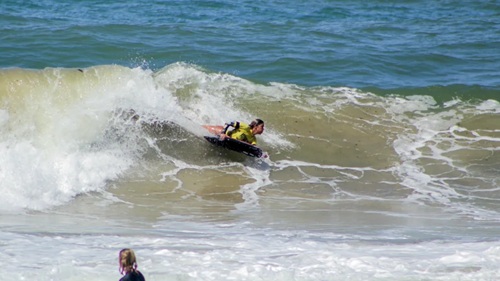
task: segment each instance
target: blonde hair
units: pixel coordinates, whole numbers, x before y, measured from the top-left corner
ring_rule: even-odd
[[[122,275],[129,272],[136,271],[137,267],[137,263],[134,251],[128,248],[124,248],[126,249],[122,249],[119,253],[119,262],[120,268],[119,266],[119,271]]]

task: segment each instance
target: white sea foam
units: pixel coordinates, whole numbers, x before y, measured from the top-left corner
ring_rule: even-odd
[[[401,156],[401,164],[395,167],[395,171],[401,178],[401,183],[415,191],[408,199],[418,201],[438,202],[447,208],[476,217],[477,219],[492,218],[490,210],[480,210],[475,206],[462,203],[467,196],[457,191],[457,187],[449,184],[448,182],[459,181],[460,177],[452,178],[428,173],[426,166],[422,164],[427,158],[429,162],[441,163],[446,164],[449,170],[464,174],[469,174],[466,167],[458,164],[462,161],[451,156],[454,152],[469,148],[472,143],[482,141],[498,141],[494,138],[481,136],[472,131],[467,135],[468,130],[458,125],[466,115],[468,106],[462,102],[456,101],[446,106],[450,109],[443,112],[433,112],[434,104],[431,99],[419,98],[405,101],[398,98],[400,104],[396,107],[391,107],[396,118],[401,118],[401,122],[409,124],[415,129],[399,135],[393,144],[395,151]],[[486,113],[493,108],[487,106],[482,113]],[[403,112],[413,112],[410,116],[400,114]],[[488,151],[491,147],[485,146],[483,150]],[[398,107],[402,104],[407,106]]]
[[[138,90],[144,87],[143,80],[134,78],[134,71],[117,72],[122,75],[116,83],[108,82],[107,69],[87,69],[82,75],[92,76],[97,74],[97,80],[107,81],[104,83],[97,83],[92,87],[75,84],[71,92],[63,94],[71,97],[63,100],[57,86],[62,75],[59,69],[52,70],[48,69],[40,76],[41,86],[45,76],[50,81],[55,77],[56,85],[50,84],[47,88],[39,87],[40,95],[45,100],[41,103],[25,101],[25,108],[11,108],[9,114],[16,114],[12,119],[3,118],[1,154],[2,152],[0,176],[2,180],[2,190],[9,194],[0,199],[0,207],[6,211],[22,208],[38,210],[68,202],[76,195],[91,191],[101,191],[105,189],[107,181],[115,179],[133,164],[134,150],[125,149],[127,144],[105,140],[104,135],[111,125],[109,120],[113,110],[126,104],[123,100],[128,99],[135,103],[134,96]],[[81,97],[73,99],[76,92]],[[125,80],[124,87],[120,84]],[[63,79],[61,84],[67,83]],[[21,92],[17,95],[27,94]]]
[[[136,251],[139,268],[148,280],[305,280],[329,280],[333,277],[340,280],[420,280],[424,279],[441,280],[494,280],[500,273],[498,268],[500,244],[491,242],[462,243],[456,242],[381,243],[367,241],[356,243],[355,238],[325,233],[317,235],[301,231],[278,231],[270,229],[261,229],[240,225],[209,225],[170,221],[156,226],[155,233],[144,234],[139,237],[122,235],[78,235],[51,233],[39,235],[11,233],[2,233],[3,248],[0,259],[11,261],[0,268],[0,272],[6,281],[27,279],[48,280],[107,280],[120,278],[117,267],[117,253],[121,248],[130,247]],[[18,271],[16,265],[21,262],[30,266],[30,270]]]
[[[481,102],[476,108],[479,110],[484,111],[488,111],[497,113],[500,112],[500,102],[495,100],[490,100],[492,99]]]

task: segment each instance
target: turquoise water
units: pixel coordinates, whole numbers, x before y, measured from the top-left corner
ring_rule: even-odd
[[[0,228],[0,275],[3,280],[119,280],[116,258],[121,248],[130,247],[137,251],[139,267],[148,280],[303,280],[497,280],[500,251],[500,74],[500,5],[493,1],[231,1],[79,1],[6,1],[0,2]],[[266,121],[265,132],[258,137],[259,145],[270,158],[254,159],[213,146],[202,138],[208,133],[201,125],[219,125],[232,120],[247,122],[257,117]]]
[[[13,67],[32,68],[59,67],[78,68],[107,64],[144,67],[158,69],[175,62],[193,63],[210,71],[223,72],[262,83],[282,82],[308,86],[340,86],[391,89],[397,94],[399,88],[423,88],[431,86],[459,85],[463,87],[476,85],[481,87],[476,97],[498,98],[500,60],[498,55],[500,32],[500,6],[493,1],[474,1],[467,3],[460,1],[406,1],[398,3],[382,1],[240,1],[122,1],[110,4],[93,1],[24,1],[22,5],[15,1],[5,1],[1,3],[2,14],[0,66],[4,68]]]

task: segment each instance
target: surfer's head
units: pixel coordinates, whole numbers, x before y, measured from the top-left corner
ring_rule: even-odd
[[[264,121],[260,119],[256,119],[250,123],[249,126],[252,130],[253,135],[262,134],[264,130]]]

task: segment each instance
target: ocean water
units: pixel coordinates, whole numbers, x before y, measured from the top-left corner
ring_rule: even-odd
[[[117,256],[120,249],[130,247],[136,251],[139,268],[148,280],[500,280],[500,237],[500,4],[495,1],[151,1],[1,1],[0,5],[0,280],[119,280]],[[258,117],[266,121],[266,131],[258,137],[260,146],[270,157],[259,160],[216,147],[205,141],[203,124],[220,125],[231,120],[248,121]]]

